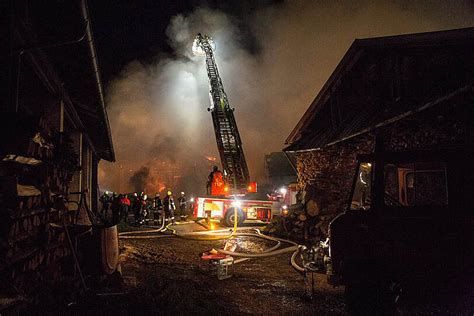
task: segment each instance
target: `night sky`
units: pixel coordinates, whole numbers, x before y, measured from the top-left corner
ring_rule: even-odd
[[[274,0],[260,0],[254,1],[250,0],[228,1],[182,0],[178,1],[168,0],[148,0],[140,1],[118,0],[93,0],[88,3],[93,22],[94,33],[96,46],[100,60],[101,70],[103,78],[106,83],[116,76],[126,64],[136,59],[146,62],[151,62],[161,54],[175,54],[168,42],[166,31],[172,17],[181,14],[187,14],[197,7],[206,7],[224,12],[235,18],[239,23],[240,30],[245,34],[245,43],[249,51],[258,52],[258,46],[255,40],[243,19],[246,15],[260,8],[281,2]]]

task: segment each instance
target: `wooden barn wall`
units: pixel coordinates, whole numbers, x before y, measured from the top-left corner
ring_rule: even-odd
[[[325,214],[336,214],[342,212],[347,206],[356,165],[356,155],[373,152],[375,132],[383,137],[386,151],[393,151],[434,149],[470,146],[474,143],[473,134],[473,124],[474,116],[472,92],[467,95],[424,111],[377,130],[322,149],[297,154],[298,185],[299,189],[306,192],[305,200],[313,199],[317,201]]]

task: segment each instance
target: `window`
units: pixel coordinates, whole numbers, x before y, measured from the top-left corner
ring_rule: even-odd
[[[372,163],[361,163],[359,166],[355,181],[354,191],[353,191],[350,209],[353,210],[366,210],[370,208],[370,204],[371,200],[370,198],[372,175]]]
[[[448,201],[448,197],[446,175],[446,167],[444,163],[434,162],[399,164],[388,164],[384,166],[384,178],[385,182],[384,186],[385,192],[385,196],[384,200],[386,205],[395,206],[438,206],[447,205]]]

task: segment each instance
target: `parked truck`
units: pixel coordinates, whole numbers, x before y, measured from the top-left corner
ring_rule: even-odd
[[[344,285],[349,309],[358,314],[388,313],[398,299],[402,288],[418,288],[423,285],[433,288],[440,287],[443,280],[454,280],[473,267],[474,255],[474,201],[473,150],[463,149],[454,150],[406,152],[389,152],[358,156],[351,196],[347,210],[338,216],[329,225],[329,250],[324,260],[329,283],[333,285]]]

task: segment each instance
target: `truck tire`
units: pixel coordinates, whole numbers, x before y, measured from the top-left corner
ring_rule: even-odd
[[[235,214],[234,208],[228,208],[226,212],[224,220],[224,224],[228,227],[230,227],[234,226],[234,212]],[[237,225],[240,226],[243,222],[244,218],[242,210],[238,209],[237,212]]]
[[[347,284],[345,287],[345,292],[346,308],[347,312],[351,315],[376,315],[377,310],[373,293],[374,289],[368,284],[352,283],[354,284]]]
[[[369,274],[364,279],[358,280],[364,282],[355,282],[347,284],[345,288],[346,307],[348,312],[352,315],[396,315],[397,305],[401,290],[400,284],[394,281],[386,275],[376,276]]]

